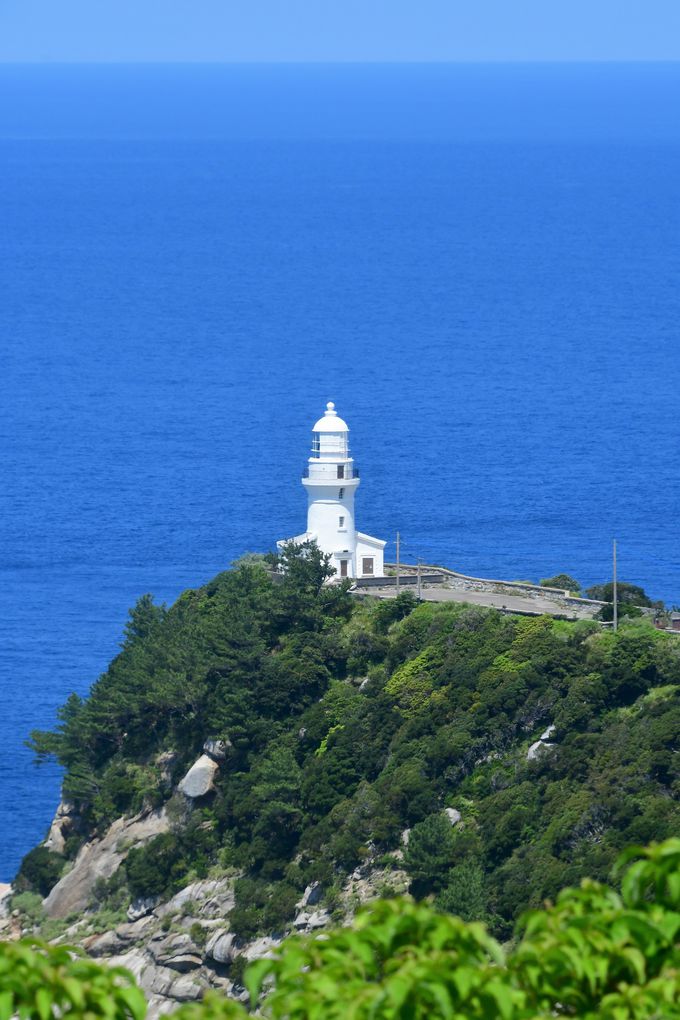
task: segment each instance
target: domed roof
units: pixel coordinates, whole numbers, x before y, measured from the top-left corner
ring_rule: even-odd
[[[333,402],[329,400],[324,416],[317,421],[313,427],[312,432],[337,433],[347,433],[349,429],[345,421],[338,416]]]

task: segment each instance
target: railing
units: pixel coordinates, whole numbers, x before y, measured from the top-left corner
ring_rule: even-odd
[[[306,464],[303,469],[302,478],[314,478],[319,480],[337,483],[341,486],[344,481],[356,479],[360,478],[360,473],[358,467],[346,468],[344,475],[341,478],[331,474],[315,473],[310,476],[310,465]],[[328,466],[331,467],[330,463]],[[312,466],[317,467],[317,465]]]

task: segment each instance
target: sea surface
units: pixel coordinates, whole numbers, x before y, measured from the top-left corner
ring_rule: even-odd
[[[247,550],[263,550],[305,527],[305,498],[300,478],[313,424],[330,398],[348,421],[362,481],[357,504],[358,527],[392,542],[399,529],[405,555],[484,576],[537,579],[567,570],[587,585],[610,578],[611,539],[618,538],[620,575],[670,604],[680,603],[680,64],[462,66],[3,66],[0,76],[0,880],[11,879],[23,854],[43,836],[60,794],[57,767],[35,767],[24,741],[31,729],[54,726],[57,708],[73,690],[84,694],[118,649],[128,607],[145,591],[171,603],[185,587],[200,585]]]

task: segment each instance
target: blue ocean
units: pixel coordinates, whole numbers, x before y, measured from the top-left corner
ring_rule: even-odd
[[[392,541],[400,530],[404,555],[479,575],[537,579],[565,570],[589,585],[610,578],[611,539],[618,538],[620,576],[670,604],[680,603],[680,64],[679,65],[7,66],[0,68],[0,669],[3,703],[0,721],[0,880],[10,880],[23,854],[43,836],[59,797],[59,770],[34,764],[24,741],[31,729],[54,726],[57,708],[72,690],[84,694],[117,651],[128,609],[143,592],[170,603],[186,587],[200,585],[245,552],[271,549],[276,539],[304,530],[306,502],[300,479],[313,423],[331,398],[348,424],[362,480],[356,503],[359,528]]]

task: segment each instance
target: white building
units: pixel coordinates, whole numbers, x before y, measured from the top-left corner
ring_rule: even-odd
[[[333,403],[329,402],[323,417],[313,426],[312,450],[302,481],[308,496],[307,530],[304,534],[276,543],[281,549],[288,540],[298,543],[314,540],[323,552],[330,555],[338,577],[359,577],[384,576],[384,549],[386,542],[356,531],[354,501],[359,482],[359,473],[350,454],[348,439],[349,427],[337,414]]]

